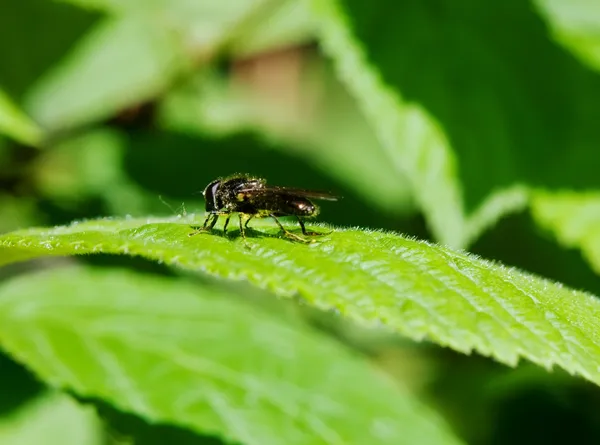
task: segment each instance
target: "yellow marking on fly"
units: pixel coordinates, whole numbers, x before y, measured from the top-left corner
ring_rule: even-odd
[[[244,201],[244,200],[246,196],[246,194],[244,193],[238,193],[237,196],[237,200],[240,201]]]

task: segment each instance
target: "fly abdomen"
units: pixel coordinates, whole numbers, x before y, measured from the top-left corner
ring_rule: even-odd
[[[294,215],[308,217],[318,215],[318,207],[309,200],[305,198],[301,198],[296,196],[283,194],[267,199],[261,199],[260,202],[254,202],[255,206],[261,210],[273,213],[280,216],[289,215]]]

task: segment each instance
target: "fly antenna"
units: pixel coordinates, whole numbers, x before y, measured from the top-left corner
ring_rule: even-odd
[[[183,201],[178,209],[176,209],[163,199],[162,195],[159,195],[158,197],[160,201],[172,211],[172,213],[180,217],[185,217],[187,214],[185,207],[185,203],[184,205]],[[179,209],[181,209],[181,213],[179,213]]]

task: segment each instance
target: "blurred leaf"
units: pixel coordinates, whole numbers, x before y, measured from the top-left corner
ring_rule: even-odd
[[[0,192],[0,214],[2,217],[0,220],[0,233],[4,233],[10,231],[20,229],[45,222],[40,220],[35,200],[29,197],[18,197]]]
[[[428,224],[436,239],[451,246],[463,246],[464,221],[460,187],[448,143],[443,132],[419,105],[405,101],[399,91],[391,87],[380,74],[381,66],[371,65],[367,46],[351,30],[351,20],[356,21],[355,11],[345,10],[341,3],[330,0],[313,0],[311,3],[324,49],[334,60],[338,74],[358,101],[366,116],[371,122],[388,158],[388,163],[398,170],[403,171],[411,184],[415,198],[425,214]],[[387,16],[378,25],[378,31],[383,31],[384,26],[397,26],[395,14],[391,15],[388,9],[381,4],[378,8],[370,7]],[[397,43],[392,38],[391,42],[397,49]],[[390,4],[391,11],[396,9]]]
[[[0,237],[0,265],[41,256],[104,253],[139,255],[172,265],[234,280],[245,280],[284,297],[298,297],[322,310],[335,310],[352,320],[368,325],[385,326],[410,338],[420,340],[425,338],[465,353],[475,351],[509,365],[515,365],[521,356],[547,368],[557,365],[573,374],[579,374],[596,383],[600,383],[600,327],[597,322],[600,312],[600,302],[594,297],[516,270],[484,261],[468,254],[382,232],[351,229],[337,229],[320,243],[300,245],[273,236],[272,224],[255,222],[263,234],[252,238],[248,247],[238,237],[234,240],[218,235],[203,234],[190,238],[190,224],[199,225],[202,220],[191,215],[184,219],[125,219],[99,220],[48,229],[41,228],[11,233]]]
[[[583,61],[596,69],[600,69],[600,5],[592,0],[572,0],[568,2],[557,0],[534,0],[534,3],[548,22],[556,40],[561,43],[575,54]]]
[[[83,7],[107,12],[124,17],[134,17],[144,20],[158,31],[174,31],[180,36],[182,42],[191,55],[196,55],[203,59],[216,55],[225,50],[247,54],[251,52],[276,48],[294,42],[306,41],[312,30],[305,10],[300,9],[296,0],[227,0],[216,2],[189,0],[59,0]]]
[[[9,417],[0,420],[0,444],[7,445],[58,444],[65,445],[101,445],[101,428],[93,410],[84,408],[79,405],[66,395],[55,393],[49,393],[31,402]]]
[[[264,13],[255,17],[241,35],[237,35],[230,44],[230,52],[237,57],[262,53],[284,47],[291,47],[305,43],[314,39],[315,27],[311,16],[303,1],[293,0],[279,0],[271,2],[270,8],[263,8]]]
[[[560,192],[554,193],[537,191],[533,196],[531,206],[533,217],[540,226],[552,233],[563,246],[571,248],[579,248],[595,272],[600,274],[600,192],[593,191],[585,193],[577,192]]]
[[[63,199],[76,198],[98,193],[122,180],[121,158],[124,139],[118,132],[107,129],[101,129],[76,136],[58,144],[35,161],[34,169],[37,185],[43,191],[44,195]]]
[[[31,168],[35,183],[42,195],[56,201],[62,206],[76,206],[86,199],[97,196],[102,197],[110,214],[122,216],[129,215],[141,215],[158,206],[151,206],[151,202],[160,203],[157,196],[147,192],[132,182],[123,171],[123,158],[127,140],[125,135],[113,129],[105,128],[98,128],[64,140],[53,146],[36,159]]]
[[[22,143],[34,146],[38,145],[41,139],[41,130],[34,122],[30,120],[28,116],[19,109],[4,92],[0,88],[0,133],[7,135]]]
[[[0,334],[3,346],[53,385],[67,387],[82,395],[105,398],[120,409],[137,413],[153,422],[169,422],[191,428],[201,433],[217,434],[230,441],[259,445],[278,444],[319,444],[412,443],[459,444],[436,416],[371,368],[368,364],[336,343],[296,323],[255,309],[216,290],[174,281],[120,271],[94,271],[90,269],[64,269],[53,273],[24,276],[6,283],[0,290]]]
[[[39,81],[30,91],[26,101],[27,108],[37,121],[53,129],[69,128],[96,120],[106,118],[120,110],[148,99],[164,89],[183,68],[183,63],[175,37],[159,29],[154,28],[144,21],[133,17],[119,19],[105,19],[94,28],[61,63]]]
[[[349,186],[367,202],[381,207],[392,213],[405,213],[411,206],[408,185],[401,171],[391,163],[355,102],[334,76],[328,66],[310,61],[303,70],[297,84],[289,86],[296,91],[273,91],[273,84],[254,90],[240,82],[227,82],[213,73],[207,73],[168,95],[160,110],[162,123],[166,128],[206,136],[221,137],[248,131],[258,132],[279,143],[264,146],[271,149],[278,149],[302,157],[328,175]],[[298,99],[273,100],[273,94],[283,96],[292,96]]]
[[[237,1],[210,3],[187,0],[143,2],[85,1],[74,0],[70,3],[117,14],[102,22],[79,43],[69,57],[38,82],[27,98],[28,108],[36,119],[54,129],[72,127],[105,118],[126,107],[135,105],[164,92],[176,78],[197,62],[209,59],[228,46],[242,48],[246,52],[253,48],[264,47],[263,27],[266,14],[276,14],[273,21],[279,24],[279,7],[273,10],[272,5],[288,6],[282,13],[290,12],[289,4],[269,0]],[[302,18],[296,27],[300,36],[307,35]],[[273,38],[273,31],[268,37]]]

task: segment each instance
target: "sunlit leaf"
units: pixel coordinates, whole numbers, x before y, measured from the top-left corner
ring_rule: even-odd
[[[306,328],[296,320],[258,309],[215,288],[201,288],[188,283],[127,272],[70,268],[17,278],[0,286],[0,342],[7,350],[32,369],[49,384],[74,390],[81,395],[104,399],[120,409],[138,414],[152,422],[169,423],[189,428],[200,433],[218,435],[229,441],[251,445],[290,444],[365,444],[374,441],[379,444],[459,444],[436,416],[357,356],[335,342]]]
[[[556,365],[600,384],[600,326],[597,322],[600,312],[600,303],[595,297],[516,270],[482,260],[465,253],[402,237],[392,233],[354,229],[334,229],[333,233],[317,242],[306,245],[271,236],[276,233],[273,224],[253,222],[255,229],[247,245],[233,232],[231,239],[215,234],[200,234],[189,238],[190,224],[199,224],[203,221],[188,215],[187,219],[160,219],[96,220],[63,227],[33,229],[0,236],[0,265],[42,256],[99,253],[138,255],[183,268],[233,280],[244,280],[283,297],[297,297],[320,309],[336,311],[352,320],[367,325],[383,326],[416,340],[427,339],[466,353],[475,351],[509,365],[515,365],[521,356],[548,369]]]

